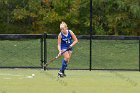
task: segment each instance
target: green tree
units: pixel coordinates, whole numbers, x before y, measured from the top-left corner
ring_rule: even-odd
[[[43,33],[44,31],[48,33],[54,34],[58,34],[60,30],[59,29],[59,25],[61,21],[64,21],[69,25],[67,26],[77,34],[89,34],[89,30],[90,22],[89,18],[90,16],[90,0],[0,0],[0,28],[0,33]],[[93,0],[93,34],[102,35],[140,35],[140,1],[138,0]]]
[[[82,27],[81,25],[85,24],[85,23],[80,21],[80,19],[84,19],[86,17],[84,16],[83,16],[80,10],[81,6],[79,5],[83,4],[82,1],[85,2],[85,0],[40,0],[25,0],[27,1],[24,7],[17,5],[13,12],[13,14],[15,21],[23,22],[23,21],[31,19],[32,28],[34,32],[35,34],[35,32],[39,33],[40,32],[44,32],[46,29],[48,33],[59,33],[59,23],[62,21],[66,21],[71,29],[75,31],[76,31],[76,33],[80,34],[81,30],[80,27]],[[87,7],[85,4],[85,8]]]
[[[44,32],[45,26],[44,28],[44,23],[43,19],[47,14],[48,13],[47,9],[43,8],[41,4],[41,1],[39,0],[26,0],[23,2],[24,4],[23,6],[19,5],[18,4],[12,13],[13,14],[13,18],[14,18],[16,22],[25,23],[22,25],[30,25],[31,27],[31,31],[34,31],[29,33],[39,33]]]
[[[119,35],[138,35],[138,32],[137,32],[133,29],[137,28],[140,22],[140,4],[138,0],[107,0],[94,0],[93,5],[94,9],[93,12],[94,10],[93,16],[94,14],[93,21],[94,28],[100,28],[100,30],[99,29],[95,29],[95,34],[96,34],[100,33],[98,32],[101,31],[103,32],[99,34]],[[104,33],[105,32],[107,33]]]
[[[68,24],[69,28],[73,30],[77,34],[81,34],[82,31],[83,34],[87,34],[85,33],[89,32],[85,30],[88,25],[85,23],[87,23],[90,21],[86,19],[89,19],[89,17],[87,17],[87,13],[89,16],[89,10],[87,10],[87,7],[90,7],[86,5],[90,5],[88,3],[84,3],[88,1],[83,0],[51,0],[51,8],[45,19],[46,21],[46,25],[48,26],[50,34],[51,32],[52,34],[54,30],[55,32],[53,33],[59,33],[60,29],[59,31],[59,25],[61,21],[64,21]],[[85,11],[82,10],[84,9]],[[53,25],[53,29],[52,27]]]
[[[25,6],[22,4],[24,3],[18,0],[0,0],[0,13],[1,11],[0,16],[0,26],[1,30],[0,28],[0,33],[4,34],[5,33],[10,33],[8,34],[13,33],[24,33],[26,32],[22,32],[22,31],[24,27],[24,25],[20,25],[15,23],[13,17],[12,12],[16,7],[16,5],[20,5]],[[24,1],[26,0],[22,0]]]

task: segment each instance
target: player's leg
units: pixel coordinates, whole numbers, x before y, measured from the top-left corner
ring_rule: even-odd
[[[69,57],[68,64],[69,62],[72,54],[72,50],[70,50],[69,52],[68,50]]]
[[[70,56],[68,51],[63,54],[64,58],[62,61],[62,65],[60,69],[60,72],[57,74],[61,77],[65,76],[64,72],[65,73],[64,71],[66,70],[66,69]]]
[[[68,65],[71,57],[72,51],[68,51],[69,57],[68,62],[67,60],[67,65]],[[63,75],[66,76],[65,71],[64,69]]]

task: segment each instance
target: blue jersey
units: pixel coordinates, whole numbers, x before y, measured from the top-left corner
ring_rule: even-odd
[[[68,29],[68,33],[67,36],[65,35],[61,32],[60,31],[61,37],[61,51],[63,49],[67,49],[72,43],[72,37],[70,31]]]

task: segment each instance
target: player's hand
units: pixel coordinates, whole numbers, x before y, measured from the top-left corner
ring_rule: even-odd
[[[69,50],[73,49],[72,48],[72,45],[70,45],[68,49]]]
[[[61,53],[63,52],[59,51],[58,56],[59,56],[63,55]]]

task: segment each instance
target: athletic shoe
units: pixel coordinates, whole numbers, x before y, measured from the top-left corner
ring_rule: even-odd
[[[64,76],[65,75],[61,72],[59,72],[58,74],[58,78],[59,77],[63,78]]]

